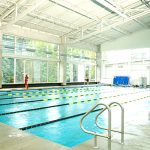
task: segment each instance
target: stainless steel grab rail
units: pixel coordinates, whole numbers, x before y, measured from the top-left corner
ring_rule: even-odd
[[[124,141],[124,109],[120,103],[116,102],[113,102],[108,105],[110,109],[111,107],[111,106],[115,104],[119,106],[121,109],[121,131],[117,130],[111,129],[112,132],[116,132],[121,133],[121,142],[123,145]],[[99,118],[100,114],[98,114],[95,119],[95,122],[98,127],[105,130],[110,130],[107,128],[101,127],[98,122],[98,116]],[[105,111],[107,109],[104,109],[101,113]]]
[[[80,121],[80,126],[83,131],[89,134],[95,135],[94,136],[94,148],[98,148],[97,143],[97,136],[104,137],[110,139],[111,139],[111,111],[109,107],[105,104],[101,103],[100,103],[96,105],[85,114],[83,116]],[[105,107],[105,111],[107,108],[108,112],[108,135],[107,136],[105,135],[90,131],[84,128],[83,123],[84,118],[96,108],[96,107],[101,106],[101,105]]]
[[[98,148],[97,143],[97,136],[108,138],[108,149],[110,150],[111,148],[111,133],[112,131],[115,132],[121,133],[121,142],[123,145],[124,141],[124,109],[120,103],[116,102],[113,102],[108,105],[101,103],[97,104],[93,107],[87,112],[84,114],[80,121],[80,126],[83,131],[89,134],[95,135],[94,136],[94,148]],[[95,119],[95,124],[98,125],[96,126],[100,128],[108,131],[108,133],[109,134],[105,135],[95,132],[93,132],[84,128],[83,123],[84,118],[90,114],[96,107],[101,106],[101,105],[105,107],[97,114],[97,115]],[[115,104],[119,106],[120,106],[121,110],[121,131],[116,130],[112,130],[111,127],[111,106]],[[106,110],[108,110],[108,128],[101,127],[98,122],[98,117]]]

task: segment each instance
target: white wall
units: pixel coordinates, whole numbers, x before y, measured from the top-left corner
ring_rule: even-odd
[[[107,74],[107,71],[104,62],[107,64],[107,62],[102,60],[101,62],[102,66],[102,71],[101,69],[102,75],[101,81],[103,82],[104,80],[107,84],[109,82],[111,85],[113,78],[113,76],[116,75],[121,75],[121,72],[123,75],[127,75],[132,77],[132,81],[136,80],[137,83],[141,83],[140,78],[144,76],[147,78],[147,84],[149,84],[150,86],[150,69],[148,69],[150,65],[150,61],[143,61],[139,62],[138,68],[139,68],[138,70],[132,69],[134,64],[129,64],[131,63],[131,56],[133,52],[133,51],[138,53],[138,51],[139,49],[143,51],[143,53],[145,48],[149,48],[149,54],[150,52],[150,29],[144,29],[146,30],[139,31],[124,37],[108,42],[101,45],[102,57],[104,57],[104,58],[101,59],[105,59],[105,57],[106,52],[111,54],[110,56],[116,60],[116,62],[114,60],[114,63],[112,61],[113,67],[116,66],[118,66],[114,64],[118,62],[120,61],[123,63],[128,63],[126,64],[127,65],[123,64],[124,67],[123,68],[119,70],[118,67],[114,68],[110,68],[113,69],[113,72],[109,71],[109,74]],[[124,62],[124,60],[128,55],[130,58],[126,59],[128,61]],[[138,79],[136,78],[136,74],[139,75]],[[117,55],[119,55],[119,60],[117,59]],[[108,75],[112,77],[108,79]],[[127,51],[129,52],[127,53],[123,53]],[[145,68],[143,67],[146,66]],[[150,58],[147,59],[149,59],[150,60]],[[149,56],[147,55],[149,57],[150,55]]]
[[[113,50],[128,49],[144,48],[150,48],[150,29],[144,29],[146,30],[142,30],[134,33],[127,36],[125,36],[121,38],[108,42],[105,43],[101,45],[101,49],[102,51],[107,50]]]

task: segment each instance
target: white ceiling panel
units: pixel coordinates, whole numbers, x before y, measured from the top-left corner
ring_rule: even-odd
[[[134,21],[131,21],[131,22],[124,24],[121,26],[119,27],[123,30],[124,30],[128,31],[132,33],[136,31],[140,30],[144,27],[143,26]]]

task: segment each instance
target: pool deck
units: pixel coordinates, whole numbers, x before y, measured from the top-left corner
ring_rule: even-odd
[[[58,144],[52,142],[41,138],[23,131],[17,129],[4,124],[0,123],[0,150],[90,150],[94,150],[93,145],[94,142],[93,139],[85,142],[80,145],[77,146],[72,148],[68,148]],[[127,122],[125,122],[125,142],[124,144],[120,144],[120,135],[117,133],[113,134],[112,139],[111,150],[150,150],[150,111],[148,110],[143,110],[129,120],[127,118]],[[98,146],[99,146],[98,150],[108,150],[107,139],[102,138],[98,138]],[[125,119],[130,116],[126,115],[128,116],[125,116]]]
[[[120,141],[120,135],[117,133],[113,134],[112,136],[111,149],[108,149],[108,140],[104,138],[98,138],[98,150],[150,150],[150,110],[149,112],[147,111],[141,113],[141,116],[138,115],[135,119],[125,124],[125,140],[124,144],[121,144]],[[93,139],[73,148],[73,150],[94,150],[93,145],[94,145],[94,141]],[[142,122],[140,119],[141,119],[143,115],[144,115]],[[138,121],[138,117],[140,118],[139,120]]]
[[[4,124],[0,123],[0,150],[69,150],[69,148],[65,147],[62,146],[47,140],[41,138],[28,133],[22,131],[12,127],[8,126]]]

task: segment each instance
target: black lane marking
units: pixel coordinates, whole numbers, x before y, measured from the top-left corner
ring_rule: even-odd
[[[28,126],[20,128],[18,129],[23,130],[28,130],[29,129],[38,127],[46,125],[52,123],[64,120],[76,117],[83,115],[88,112],[84,112],[79,114],[78,114],[66,117],[61,118],[54,120],[41,123]],[[144,97],[142,98],[141,98],[130,101],[122,103],[120,104],[125,104],[140,100],[146,98]],[[102,108],[98,109],[96,109],[91,112],[91,113],[104,109]],[[114,107],[118,105],[113,105]],[[149,97],[150,97],[150,96],[146,96]]]
[[[43,109],[49,108],[62,106],[69,105],[69,103],[64,103],[66,104],[61,104],[48,106],[36,108],[23,110],[13,112],[1,113],[0,116],[12,114],[19,113],[23,112],[32,111]]]
[[[43,109],[49,108],[62,106],[69,105],[71,105],[69,103],[65,103],[63,104],[53,105],[49,106],[41,107],[30,109],[22,110],[13,112],[1,113],[0,116],[12,114],[17,113],[25,112],[29,111],[33,111]],[[78,104],[78,101],[76,101],[72,104]],[[86,101],[80,101],[80,103],[84,103]],[[95,100],[99,100],[97,99],[92,99]],[[90,101],[92,100],[87,100]]]
[[[35,108],[31,109],[22,110],[13,112],[1,113],[0,116],[12,114],[25,112],[30,111],[32,111],[44,109],[55,107],[65,106],[66,105],[71,105],[68,103],[63,103],[65,104],[60,104],[48,106]],[[146,96],[138,99],[132,100],[125,102],[122,103],[122,104],[131,102],[139,100],[150,97],[150,96]],[[93,102],[93,100],[96,101],[97,100],[102,99],[104,98],[100,98],[98,99],[94,99],[90,100],[92,99],[89,99],[85,101],[80,101],[81,104],[82,103],[89,102]],[[80,102],[78,101],[76,101],[71,104],[77,104]]]
[[[59,121],[68,119],[72,118],[83,115],[87,112],[83,112],[83,113],[78,114],[66,117],[61,118],[54,120],[41,123],[33,125],[20,128],[18,129],[25,130],[37,127],[46,125],[51,123],[58,122]],[[104,109],[102,108],[98,109],[97,109],[91,112],[94,112]]]
[[[0,106],[9,105],[19,104],[26,103],[34,102],[45,101],[43,100],[30,100],[32,101],[28,101],[18,102],[14,102],[10,103],[0,104]]]

